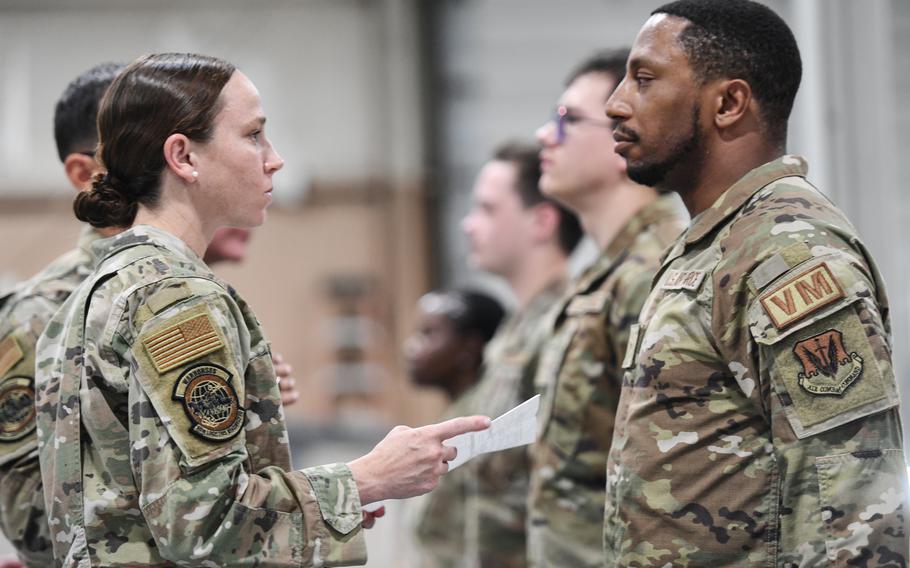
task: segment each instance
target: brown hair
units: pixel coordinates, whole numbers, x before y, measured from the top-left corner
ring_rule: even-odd
[[[559,218],[558,237],[558,243],[567,256],[571,254],[583,236],[583,231],[576,215],[563,206],[542,193],[539,186],[541,174],[541,167],[539,155],[540,149],[536,146],[519,142],[508,142],[495,149],[493,156],[494,160],[512,163],[517,170],[517,182],[515,188],[525,208],[530,208],[541,203],[548,203],[557,210]]]
[[[107,169],[106,173],[96,175],[91,189],[78,193],[73,206],[76,217],[96,227],[127,227],[133,223],[139,204],[155,206],[160,194],[160,178],[165,166],[163,144],[171,134],[180,133],[195,141],[205,142],[212,137],[215,118],[221,108],[220,93],[236,69],[233,65],[217,58],[187,53],[168,53],[142,56],[125,68],[112,84],[101,101],[98,113],[98,161]]]

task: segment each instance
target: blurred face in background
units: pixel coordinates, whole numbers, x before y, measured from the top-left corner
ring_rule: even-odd
[[[251,230],[245,228],[223,227],[216,231],[208,247],[204,256],[204,260],[209,266],[223,261],[232,262],[242,262],[246,255],[249,241],[251,237]]]
[[[404,342],[404,354],[409,375],[416,384],[423,386],[444,388],[460,379],[476,359],[475,347],[459,333],[451,319],[425,302],[421,301],[414,333]]]
[[[615,142],[612,135],[612,123],[604,114],[604,104],[616,83],[615,79],[607,73],[593,72],[579,76],[572,82],[559,99],[556,116],[537,130],[536,136],[541,146],[541,191],[553,199],[569,204],[573,202],[572,197],[623,181],[626,162],[614,152]]]
[[[473,207],[462,223],[462,228],[470,242],[470,262],[479,268],[501,276],[507,276],[514,273],[514,269],[532,245],[534,237],[535,207],[526,208],[516,188],[518,172],[516,166],[510,162],[493,160],[485,165],[478,176],[473,189]]]

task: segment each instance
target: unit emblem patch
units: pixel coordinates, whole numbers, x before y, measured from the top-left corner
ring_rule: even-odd
[[[35,392],[32,379],[25,377],[12,377],[0,383],[0,442],[13,442],[21,439],[33,431],[36,426]]]
[[[222,441],[232,438],[241,430],[244,420],[244,409],[240,407],[237,393],[231,383],[232,375],[225,369],[217,365],[205,363],[193,366],[182,373],[176,383],[173,394],[173,399],[182,401],[185,412],[192,424],[190,431],[200,437],[210,441]]]
[[[801,387],[810,393],[817,395],[840,395],[863,374],[863,359],[857,352],[848,353],[843,342],[843,335],[840,331],[832,329],[794,344],[793,352],[803,367],[803,372],[798,373],[798,382]]]

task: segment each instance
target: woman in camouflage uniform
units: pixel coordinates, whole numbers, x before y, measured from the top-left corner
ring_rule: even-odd
[[[264,134],[265,118],[255,86],[228,62],[188,53],[144,56],[126,68],[109,89],[99,109],[99,156],[107,170],[73,204],[77,217],[97,227],[131,227],[99,245],[100,265],[55,316],[39,342],[37,362],[38,415],[41,468],[57,561],[65,566],[254,565],[287,566],[333,566],[365,562],[361,505],[382,499],[409,497],[432,489],[455,453],[440,442],[462,432],[485,428],[489,419],[476,416],[418,429],[397,427],[367,455],[352,462],[291,471],[285,423],[269,347],[256,317],[236,291],[213,274],[200,258],[217,227],[261,225],[271,198],[272,176],[284,164]]]

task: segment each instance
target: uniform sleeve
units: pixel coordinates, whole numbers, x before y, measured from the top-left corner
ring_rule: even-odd
[[[131,370],[129,423],[132,466],[140,492],[140,506],[162,556],[181,565],[228,566],[251,565],[300,566],[336,566],[365,563],[366,550],[360,525],[361,510],[358,492],[349,468],[343,463],[290,472],[274,465],[252,471],[245,425],[252,412],[243,405],[247,400],[245,374],[250,367],[263,365],[269,353],[250,353],[248,333],[235,303],[219,289],[205,295],[196,289],[190,299],[179,298],[179,290],[150,298],[147,305],[162,310],[143,324],[129,349]],[[176,298],[180,300],[165,308],[160,307]]]
[[[50,565],[53,559],[44,502],[37,450],[34,373],[35,367],[35,348],[38,336],[53,312],[53,306],[40,298],[26,298],[8,307],[6,322],[16,328],[0,338],[0,529],[16,549],[21,559],[30,565]]]
[[[908,482],[897,406],[899,402],[891,358],[888,322],[882,314],[885,299],[866,265],[848,252],[831,250],[788,269],[765,286],[752,286],[755,296],[748,311],[753,357],[760,381],[768,386],[765,403],[770,410],[774,449],[782,481],[782,501],[779,509],[782,561],[802,565],[845,565],[860,562],[864,565],[906,565],[910,528],[906,526]],[[764,285],[766,274],[752,280]],[[765,273],[775,258],[762,266]]]

